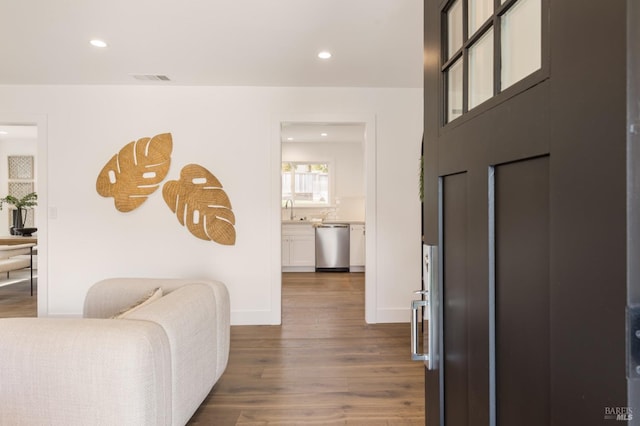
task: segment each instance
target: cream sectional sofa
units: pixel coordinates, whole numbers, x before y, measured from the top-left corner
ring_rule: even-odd
[[[220,377],[227,365],[229,350],[229,296],[226,287],[220,282],[173,279],[118,278],[101,281],[90,288],[85,299],[84,318],[9,318],[0,320],[0,425],[185,425]],[[164,296],[119,319],[111,318],[117,313],[134,304],[157,287],[162,288]]]

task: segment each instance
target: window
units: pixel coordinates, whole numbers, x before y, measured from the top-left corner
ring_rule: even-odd
[[[475,107],[493,96],[494,89],[493,84],[493,32],[489,29],[480,39],[469,48],[468,55],[468,92],[469,96],[468,103],[470,109]]]
[[[330,176],[328,163],[298,162],[283,162],[281,171],[282,191],[282,201],[283,205],[288,200],[292,200],[296,206],[326,206],[330,204]]]
[[[462,115],[463,95],[463,77],[462,60],[460,59],[451,66],[447,71],[448,96],[447,119],[448,122]]]
[[[448,51],[447,58],[451,58],[463,45],[463,31],[462,20],[463,22],[462,4],[463,0],[456,0],[450,8],[447,14]]]
[[[468,0],[468,30],[470,34],[475,33],[493,14],[493,0]]]
[[[520,0],[506,12],[501,21],[502,49],[501,63],[502,67],[501,83],[503,90],[541,67],[541,45],[539,41],[541,37],[541,10],[539,0]]]
[[[443,38],[441,47],[443,64],[441,71],[443,75],[445,124],[450,122],[470,111],[538,70],[542,68],[542,12],[543,0],[449,0],[442,9]]]

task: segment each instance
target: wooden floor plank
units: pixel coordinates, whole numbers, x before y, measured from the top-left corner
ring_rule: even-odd
[[[23,274],[25,278],[20,282],[7,285],[2,285],[3,282],[9,282],[4,275],[0,281],[0,318],[21,317],[37,317],[37,279],[34,279],[34,293],[32,297],[30,294],[30,282],[28,278],[28,274]],[[16,276],[20,271],[12,274]]]

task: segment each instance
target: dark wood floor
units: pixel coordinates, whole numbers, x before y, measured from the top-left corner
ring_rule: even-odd
[[[408,324],[389,324],[367,325],[364,321],[364,274],[334,273],[291,273],[283,275],[283,326],[232,326],[230,361],[225,373],[191,420],[192,425],[299,425],[424,425],[424,373],[422,364],[410,361],[410,329]]]
[[[30,282],[26,280],[21,282],[0,287],[0,318],[17,317],[37,317],[37,295],[35,289],[33,296],[30,296]]]
[[[232,326],[230,358],[226,371],[191,420],[189,425],[395,425],[424,425],[424,371],[421,363],[410,361],[409,324],[385,324],[367,325],[364,321],[364,275],[359,273],[290,273],[283,275],[283,324],[279,326]],[[0,289],[0,316],[35,316],[35,304],[29,296],[28,285],[17,284]]]

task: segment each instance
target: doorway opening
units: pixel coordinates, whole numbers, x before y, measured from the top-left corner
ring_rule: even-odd
[[[0,118],[0,163],[5,164],[0,170],[6,170],[0,177],[0,198],[11,196],[18,200],[33,200],[32,193],[37,193],[37,206],[25,210],[22,215],[23,229],[13,229],[13,207],[5,204],[0,212],[0,234],[11,244],[18,244],[22,241],[13,241],[24,238],[26,243],[35,243],[33,259],[34,277],[34,294],[36,309],[37,316],[44,316],[48,315],[47,260],[47,218],[46,214],[47,198],[47,186],[45,177],[47,173],[46,134],[46,118],[41,116],[21,116],[2,114]],[[30,274],[21,270],[10,273],[3,282],[8,286],[15,285],[23,285],[25,281],[30,281]]]
[[[280,254],[274,296],[280,299],[279,316],[281,321],[281,307],[282,273],[296,272],[315,273],[315,226],[324,223],[348,223],[350,234],[361,236],[349,253],[349,268],[352,272],[365,273],[364,311],[366,323],[376,323],[375,308],[375,215],[375,120],[369,117],[334,117],[323,119],[316,116],[277,120],[277,155],[273,156],[278,168],[277,193],[274,197],[274,208],[277,204],[278,220],[277,229],[280,245],[277,249]],[[327,281],[332,279],[332,273],[325,273]]]

